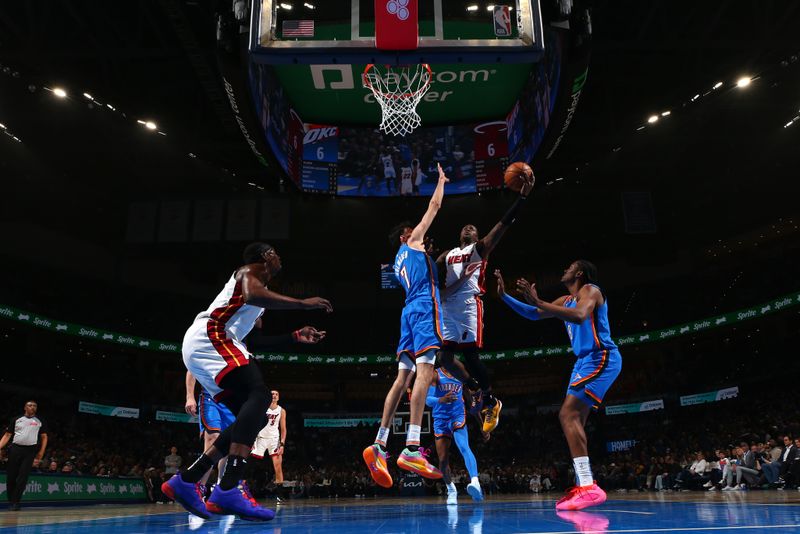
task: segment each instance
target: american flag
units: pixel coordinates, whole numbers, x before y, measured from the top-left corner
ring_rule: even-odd
[[[282,33],[283,37],[314,37],[314,20],[288,20],[282,22]]]

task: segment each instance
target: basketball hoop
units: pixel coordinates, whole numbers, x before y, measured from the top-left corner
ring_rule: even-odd
[[[421,119],[416,111],[416,107],[429,88],[432,74],[429,64],[424,64],[397,66],[368,64],[365,69],[362,78],[364,87],[370,89],[381,108],[382,118],[379,126],[380,130],[390,135],[405,136],[421,125]]]

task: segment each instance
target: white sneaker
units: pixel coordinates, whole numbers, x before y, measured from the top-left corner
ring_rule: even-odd
[[[482,501],[484,498],[481,487],[479,482],[471,482],[467,487],[467,491],[474,501]]]
[[[205,524],[205,519],[202,518],[190,513],[188,516],[189,530],[194,531],[199,529]]]
[[[705,488],[709,488],[713,485],[712,484],[710,481],[706,483],[702,486]]]
[[[717,487],[712,485],[713,486],[709,487],[708,491],[718,491],[718,488]]]
[[[731,491],[735,489],[735,487],[733,486],[726,486],[722,488],[722,491]]]
[[[447,496],[446,504],[449,505],[453,505],[457,504],[457,491],[451,492],[448,491]]]

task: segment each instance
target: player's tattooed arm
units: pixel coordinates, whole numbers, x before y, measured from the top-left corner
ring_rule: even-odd
[[[407,244],[412,248],[419,250],[423,250],[424,237],[433,221],[441,206],[444,193],[444,185],[449,181],[440,165],[438,165],[439,177],[437,185],[432,196],[427,210],[420,222],[413,230],[411,235],[408,240]]]
[[[262,282],[254,274],[247,272],[240,273],[242,284],[242,293],[246,304],[274,310],[307,309],[322,309],[329,313],[333,311],[331,303],[326,299],[319,297],[314,297],[303,299],[298,299],[277,293],[266,288]]]

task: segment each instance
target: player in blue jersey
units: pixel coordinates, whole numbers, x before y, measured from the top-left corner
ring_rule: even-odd
[[[463,397],[464,393],[462,383],[444,369],[439,368],[432,384],[428,391],[426,403],[432,410],[437,453],[439,458],[439,468],[442,472],[447,489],[447,498],[446,505],[457,504],[457,490],[450,478],[449,455],[451,443],[454,439],[463,458],[471,480],[466,489],[475,502],[483,500],[483,496],[478,476],[477,462],[474,455],[469,446],[468,435],[466,424],[466,411]],[[489,434],[484,432],[484,439],[488,438]],[[476,413],[476,417],[482,425],[482,421]]]
[[[405,223],[398,226],[390,237],[393,246],[399,245],[394,264],[394,273],[407,295],[401,317],[400,340],[397,348],[398,374],[385,399],[382,422],[374,443],[366,448],[362,454],[373,478],[379,486],[390,488],[393,482],[386,463],[386,444],[389,433],[389,427],[401,397],[414,370],[417,374],[410,400],[410,421],[405,448],[398,458],[397,464],[402,469],[414,472],[426,478],[439,479],[443,475],[419,452],[421,422],[428,388],[434,376],[434,365],[437,354],[442,345],[442,322],[436,270],[432,260],[425,250],[425,235],[441,206],[444,192],[444,185],[449,181],[440,165],[438,182],[425,213],[420,222],[414,227]]]
[[[560,297],[551,303],[541,300],[534,285],[523,279],[517,280],[517,288],[523,295],[528,304],[520,302],[506,293],[500,270],[495,271],[500,296],[515,312],[531,320],[557,318],[564,321],[573,351],[577,358],[570,379],[566,397],[559,412],[559,419],[572,456],[576,475],[576,485],[556,505],[557,510],[576,510],[604,503],[607,495],[594,482],[588,456],[587,440],[584,427],[592,409],[597,410],[607,392],[621,371],[622,359],[618,349],[610,335],[607,300],[597,284],[597,269],[591,262],[579,260],[572,263],[564,272],[561,281],[568,289],[569,295]]]

